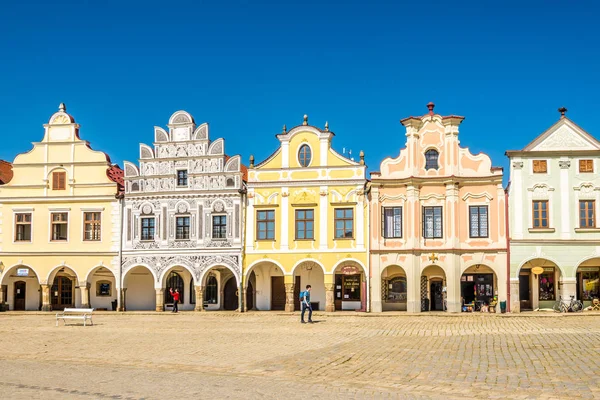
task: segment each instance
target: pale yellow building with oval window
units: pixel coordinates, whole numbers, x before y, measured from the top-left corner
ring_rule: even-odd
[[[122,171],[111,162],[105,153],[92,150],[88,142],[79,138],[79,126],[62,103],[59,109],[44,126],[44,136],[41,142],[34,143],[33,149],[16,157],[12,165],[13,178],[0,186],[0,301],[9,310],[50,310],[76,306],[110,310],[115,306],[118,296],[117,277],[119,272],[120,206],[119,194],[122,182]]]

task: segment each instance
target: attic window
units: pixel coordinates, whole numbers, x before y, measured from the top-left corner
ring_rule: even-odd
[[[581,159],[583,160],[579,160],[579,172],[582,173],[591,173],[594,171],[593,164],[593,160],[589,159],[584,159],[586,160]]]
[[[437,150],[433,149],[432,149],[425,151],[425,158],[426,162],[425,169],[427,170],[431,169],[435,169],[437,170],[439,168],[438,163],[439,154]]]
[[[306,167],[310,165],[311,159],[311,151],[310,147],[306,144],[305,144],[300,147],[298,155],[299,163],[302,167]]]
[[[533,160],[533,172],[536,173],[547,173],[547,160]]]
[[[65,190],[66,188],[66,173],[64,172],[53,172],[52,177],[52,190]]]

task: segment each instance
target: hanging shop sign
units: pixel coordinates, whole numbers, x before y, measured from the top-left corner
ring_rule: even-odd
[[[18,268],[17,271],[17,276],[29,276],[29,269],[27,268]]]
[[[542,274],[544,272],[544,268],[540,267],[535,267],[531,269],[532,273],[536,275]]]

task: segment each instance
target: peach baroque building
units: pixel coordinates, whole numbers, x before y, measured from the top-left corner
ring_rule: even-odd
[[[391,310],[460,312],[462,302],[479,305],[497,300],[505,301],[507,292],[507,244],[505,226],[505,195],[502,184],[503,170],[492,166],[490,158],[484,154],[472,155],[468,149],[459,147],[459,126],[465,118],[458,116],[444,116],[434,113],[434,103],[428,103],[429,112],[425,116],[404,118],[401,122],[406,128],[406,146],[396,158],[387,158],[380,164],[380,171],[371,173],[370,212],[370,262],[372,310],[376,312]]]

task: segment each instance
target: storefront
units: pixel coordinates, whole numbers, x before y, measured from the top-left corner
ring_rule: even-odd
[[[494,289],[494,274],[463,274],[461,278],[461,294],[463,305],[472,304],[475,310],[479,310],[482,305],[488,305],[494,301],[495,294]]]
[[[345,266],[340,269],[342,273],[336,273],[335,277],[334,298],[335,310],[358,310],[363,309],[363,304],[365,304],[366,287],[362,273],[360,273],[359,269],[353,266]]]
[[[383,295],[384,307],[384,311],[393,310],[406,311],[407,307],[407,281],[405,276],[396,276],[384,279]]]
[[[600,298],[600,267],[580,267],[577,271],[577,298],[583,302],[585,307],[591,305],[594,298]]]

